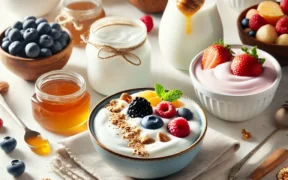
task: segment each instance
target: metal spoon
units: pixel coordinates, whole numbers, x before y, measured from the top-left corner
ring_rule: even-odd
[[[48,144],[50,142],[42,135],[38,132],[36,131],[34,131],[30,129],[17,117],[9,107],[5,101],[1,94],[0,95],[0,105],[2,105],[2,106],[12,117],[18,124],[21,128],[22,127],[25,131],[24,139],[27,145],[31,148],[33,148],[34,147],[30,145],[27,140],[30,138],[35,138],[40,136],[43,140],[47,140]]]
[[[250,152],[241,160],[235,165],[233,167],[230,172],[229,176],[229,180],[236,180],[238,175],[242,168],[245,164],[261,147],[277,132],[281,129],[288,129],[288,100],[275,114],[274,121],[276,128],[273,132],[272,132],[260,143]]]

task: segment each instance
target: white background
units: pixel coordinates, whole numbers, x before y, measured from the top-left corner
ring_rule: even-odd
[[[230,160],[230,164],[237,162],[267,135],[274,129],[272,123],[273,115],[277,108],[288,99],[287,89],[288,85],[287,79],[288,73],[287,67],[283,72],[283,77],[278,91],[271,105],[265,112],[249,121],[240,123],[232,123],[220,120],[207,113],[208,117],[209,127],[213,128],[222,133],[240,141],[241,147],[234,157]],[[0,138],[9,135],[15,137],[18,141],[17,149],[8,155],[0,150],[0,180],[14,179],[6,171],[6,167],[12,159],[20,158],[26,162],[26,173],[17,179],[29,180],[34,179],[50,178],[54,180],[61,179],[49,169],[49,162],[52,156],[44,157],[38,156],[30,151],[24,143],[23,138],[24,131],[7,115],[5,115],[5,111],[0,106],[0,118],[3,118],[5,127],[0,130]],[[65,137],[56,135],[41,128],[37,122],[32,118],[31,103],[31,97],[34,92],[34,83],[25,81],[17,77],[9,71],[0,63],[0,80],[4,80],[10,83],[10,89],[8,93],[4,95],[6,101],[14,112],[31,128],[39,131],[46,135],[53,144],[55,150],[55,143]],[[153,15],[155,26],[152,32],[149,33],[149,39],[152,45],[152,70],[153,76],[151,86],[157,83],[161,83],[167,88],[177,88],[183,90],[184,94],[195,99],[193,88],[189,76],[188,72],[175,69],[170,66],[162,57],[159,50],[158,41],[158,27],[161,15]],[[281,147],[287,147],[287,139],[288,133],[284,131],[277,134],[248,162],[243,171],[240,179],[244,179],[268,154]],[[218,0],[218,7],[223,22],[224,30],[224,39],[226,43],[237,44],[241,43],[238,36],[236,26],[236,21],[238,13],[226,5],[222,0]],[[140,18],[143,14],[125,0],[104,0],[104,7],[107,15],[126,16],[132,18]],[[74,71],[80,73],[87,81],[86,68],[86,59],[84,49],[74,48],[73,53],[70,60],[64,69]],[[1,31],[18,19],[12,12],[1,5],[0,8],[0,29]],[[91,95],[91,108],[103,97],[92,90],[88,84],[88,90]],[[253,139],[249,141],[241,141],[241,129],[244,128],[252,132]],[[222,180],[227,179],[227,172],[223,172],[221,176],[212,178],[215,180]],[[59,7],[47,17],[52,20],[59,11]],[[219,172],[223,171],[223,167],[219,167]],[[23,2],[23,7],[28,5]]]

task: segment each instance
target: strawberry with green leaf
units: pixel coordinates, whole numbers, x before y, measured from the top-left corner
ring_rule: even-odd
[[[242,51],[246,53],[234,57],[231,64],[231,70],[234,75],[241,76],[251,76],[255,77],[259,76],[263,72],[263,68],[262,66],[265,61],[265,59],[263,58],[259,58],[258,54],[257,53],[257,47],[253,47],[250,53],[247,47],[242,47]]]
[[[230,61],[233,56],[234,52],[232,51],[230,46],[226,44],[224,44],[224,42],[221,38],[219,41],[210,46],[206,49],[204,51],[201,64],[203,70],[204,69],[210,69],[214,68],[218,65],[224,63],[228,61]]]

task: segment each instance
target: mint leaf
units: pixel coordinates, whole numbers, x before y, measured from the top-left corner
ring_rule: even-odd
[[[180,98],[182,95],[182,91],[181,91],[177,89],[172,89],[174,90],[171,90],[165,94],[165,96],[161,99],[165,101],[173,102]]]
[[[161,100],[165,95],[166,94],[165,89],[162,85],[158,84],[155,84],[155,89],[156,93]]]

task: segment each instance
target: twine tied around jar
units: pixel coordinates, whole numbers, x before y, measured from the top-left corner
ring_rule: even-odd
[[[131,64],[136,66],[140,66],[142,62],[140,58],[136,55],[130,52],[140,47],[145,43],[146,39],[146,38],[140,43],[138,45],[127,48],[115,48],[111,46],[107,45],[103,45],[92,43],[94,42],[89,41],[87,35],[89,31],[86,31],[85,33],[81,35],[81,39],[86,43],[91,45],[95,47],[99,50],[97,55],[99,59],[109,59],[117,56],[121,56],[124,60]],[[103,52],[104,51],[112,53],[110,54],[112,55],[102,56],[101,57],[101,52]],[[138,61],[136,62],[132,62],[134,61],[130,60],[129,56],[136,59]]]
[[[70,13],[64,11],[60,11],[62,12],[55,18],[55,21],[61,25],[65,25],[67,23],[72,23],[74,27],[77,31],[79,31],[83,29],[83,25],[84,24],[80,23],[80,18],[76,16],[75,16]],[[83,19],[82,17],[81,20]]]

